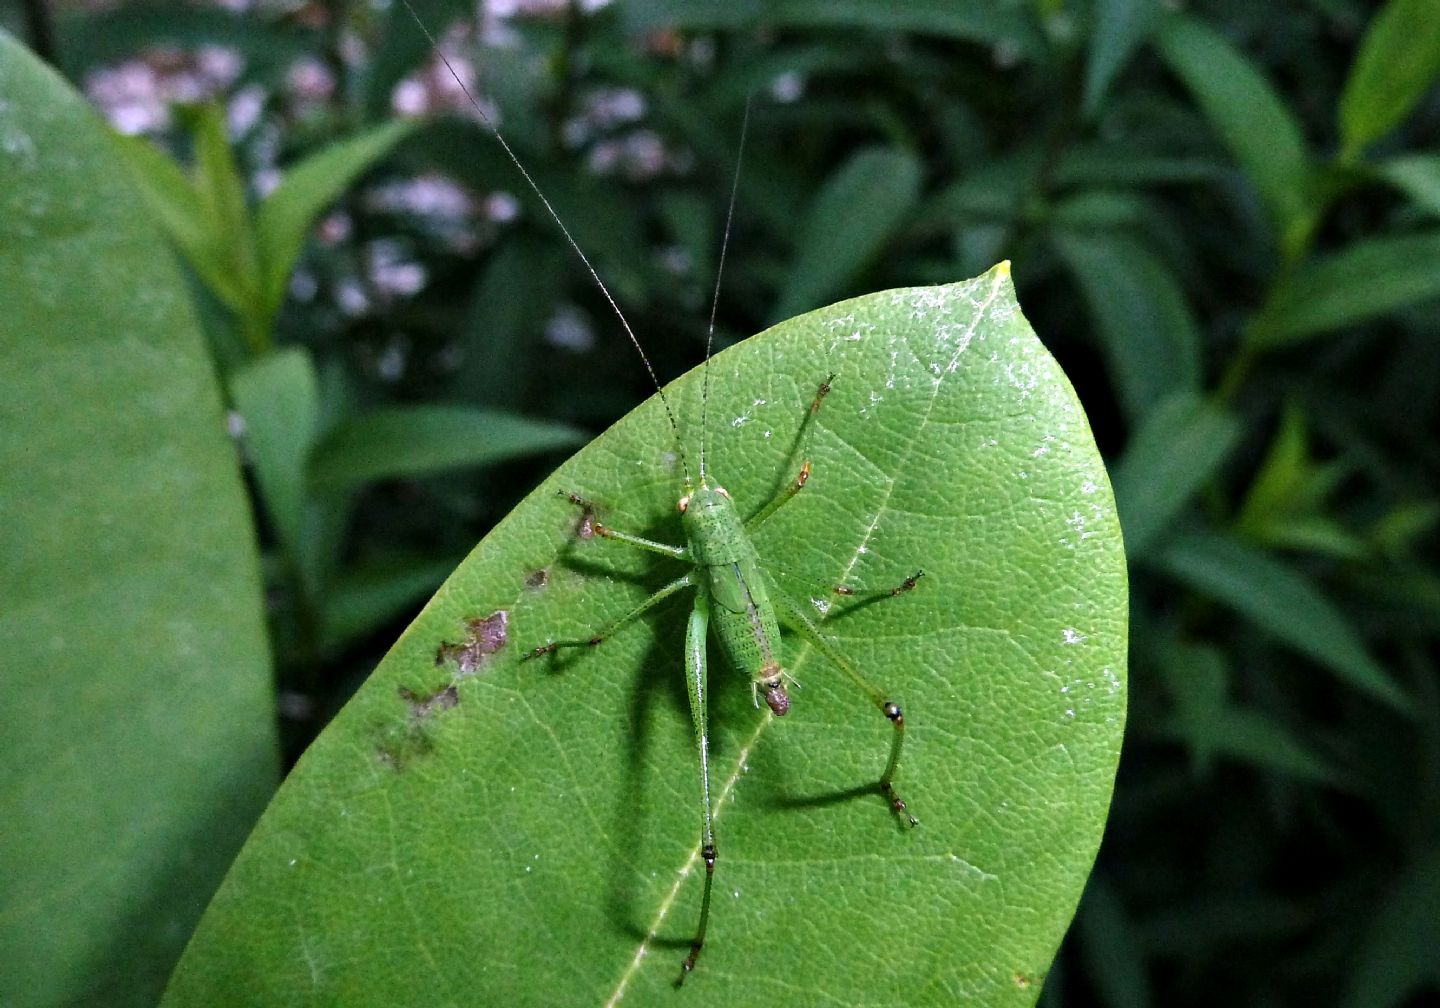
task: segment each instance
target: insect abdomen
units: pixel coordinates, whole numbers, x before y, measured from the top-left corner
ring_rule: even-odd
[[[701,570],[714,605],[711,626],[733,666],[750,675],[771,709],[778,717],[787,713],[790,701],[784,687],[779,648],[779,627],[755,550],[730,497],[718,488],[703,487],[685,500],[684,520],[690,552]]]

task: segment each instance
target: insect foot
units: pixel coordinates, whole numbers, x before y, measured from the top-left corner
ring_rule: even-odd
[[[700,928],[692,943],[690,951],[682,964],[681,975],[676,979],[675,988],[681,987],[689,973],[693,971],[699,955],[704,946],[713,879],[717,857],[717,849],[713,842],[707,842],[701,850],[706,872],[706,879],[702,905],[702,914]]]
[[[892,722],[896,730],[896,748],[892,752],[892,758],[879,783],[880,790],[890,803],[893,812],[906,820],[911,827],[918,826],[918,821],[909,811],[906,803],[894,789],[892,778],[898,761],[899,741],[903,739],[904,727],[904,718],[902,708],[894,701],[885,701],[882,707],[883,714]]]
[[[606,536],[606,530],[597,517],[595,505],[589,500],[574,493],[562,490],[557,493],[566,498],[573,504],[581,509],[581,515],[576,527],[576,536],[582,540],[588,540],[598,536]]]

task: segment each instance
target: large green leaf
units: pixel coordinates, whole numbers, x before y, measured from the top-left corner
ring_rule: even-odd
[[[152,1005],[198,914],[274,785],[276,770],[273,709],[254,537],[212,370],[174,259],[124,170],[107,131],[77,95],[8,36],[0,35],[0,390],[0,568],[4,706],[0,758],[7,770],[0,791],[0,953],[0,1003],[7,1005]]]
[[[811,649],[787,638],[786,662],[801,686],[784,721],[754,707],[747,677],[714,660],[709,681],[720,864],[709,944],[684,990],[671,990],[698,915],[698,779],[681,669],[686,604],[669,604],[591,651],[522,663],[518,655],[549,640],[589,634],[680,571],[678,565],[611,541],[576,538],[578,512],[559,490],[588,496],[614,527],[676,540],[680,465],[659,401],[651,399],[564,465],[474,550],[296,768],[232,870],[173,979],[166,1005],[690,1004],[1031,1004],[1080,895],[1106,813],[1125,715],[1126,573],[1113,500],[1085,419],[1069,385],[1021,316],[1004,266],[972,282],[867,295],[784,323],[714,359],[710,375],[708,470],[750,512],[796,474],[790,448],[820,380],[834,372],[834,387],[816,418],[810,484],[757,532],[757,547],[779,582],[801,593],[841,582],[882,588],[924,568],[918,589],[828,618],[837,645],[905,707],[909,736],[898,783],[921,825],[901,826],[874,789],[893,731],[880,712]],[[701,371],[669,387],[691,469],[698,465]]]

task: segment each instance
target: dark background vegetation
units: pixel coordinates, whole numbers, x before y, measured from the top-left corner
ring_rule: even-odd
[[[754,96],[716,325],[721,345],[842,295],[965,278],[1009,257],[1028,318],[1074,382],[1115,480],[1132,570],[1131,720],[1108,832],[1087,896],[1043,994],[1046,1005],[1421,1004],[1440,993],[1440,572],[1436,565],[1440,415],[1440,112],[1435,3],[1216,0],[1178,12],[1142,1],[689,3],[622,0],[601,9],[523,1],[480,17],[440,0],[416,0],[418,11],[577,235],[641,336],[663,381],[700,360],[746,96]],[[191,158],[198,103],[224,102],[236,159],[254,197],[295,161],[401,113],[426,122],[375,164],[314,227],[265,345],[304,348],[333,419],[402,404],[463,403],[599,431],[653,390],[602,298],[468,107],[407,10],[335,2],[3,7],[6,23],[44,52],[119,125]],[[502,463],[371,483],[332,518],[318,577],[300,577],[272,528],[265,529],[280,705],[291,760],[361,681],[412,612],[462,556],[558,459],[537,441]],[[257,353],[255,336],[198,276],[195,285],[223,376]]]

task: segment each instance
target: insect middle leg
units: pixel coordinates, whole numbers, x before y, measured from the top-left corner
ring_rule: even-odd
[[[678,592],[697,585],[693,572],[688,572],[656,591],[628,612],[607,624],[590,637],[555,641],[532,649],[520,655],[522,661],[540,657],[563,648],[597,646],[621,628],[633,621]]]

